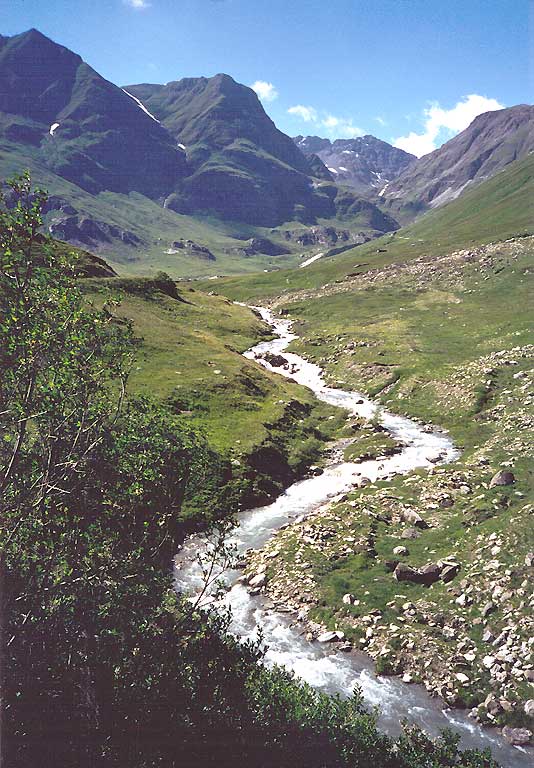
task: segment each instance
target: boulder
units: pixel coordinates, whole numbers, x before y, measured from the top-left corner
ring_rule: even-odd
[[[529,699],[531,700],[526,701],[524,705],[524,711],[527,716],[532,717],[534,718],[534,699]]]
[[[260,588],[266,585],[267,578],[265,573],[261,573],[254,576],[250,579],[248,583],[250,587],[255,588]]]
[[[355,600],[355,596],[349,593],[348,593],[344,595],[343,594],[342,600],[343,604],[349,605],[353,604]]]
[[[481,610],[481,615],[482,613],[483,618],[485,618],[496,610],[496,607],[494,603],[490,601],[483,606]]]
[[[418,581],[426,586],[429,586],[439,580],[441,576],[441,567],[437,564],[429,563],[419,570],[418,575]]]
[[[510,471],[504,470],[500,470],[493,476],[490,482],[490,488],[498,486],[507,486],[511,485],[515,482],[515,478],[514,474]]]
[[[527,567],[533,567],[534,565],[534,552],[529,552],[525,557],[525,558],[524,562]]]
[[[418,582],[419,578],[419,572],[414,568],[406,564],[402,563],[398,563],[394,571],[394,576],[397,581],[405,581]]]
[[[396,546],[393,550],[393,554],[396,555],[401,556],[408,555],[409,553],[408,549],[404,546]]]
[[[442,581],[446,583],[450,582],[455,578],[458,573],[460,569],[460,565],[456,563],[452,564],[444,564],[440,576]]]
[[[520,746],[527,745],[530,743],[532,736],[532,732],[526,728],[513,728],[506,725],[502,730],[503,737],[511,744],[515,746]]]
[[[265,352],[263,358],[273,367],[283,367],[288,364],[288,360],[283,356],[279,354],[269,353],[271,352]]]

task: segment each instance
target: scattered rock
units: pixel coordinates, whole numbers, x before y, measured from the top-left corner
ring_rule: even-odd
[[[408,549],[404,546],[396,546],[393,550],[393,554],[396,555],[400,555],[405,556],[403,555],[408,555],[409,553]]]
[[[457,673],[456,672],[455,677],[461,684],[465,684],[469,683],[470,679],[469,678],[466,674],[462,673]]]
[[[401,538],[410,540],[414,540],[418,538],[421,535],[419,531],[415,528],[407,528],[403,530],[401,534]]]
[[[496,610],[496,607],[494,603],[490,601],[483,606],[481,610],[482,617],[485,618]]]
[[[404,509],[402,512],[402,516],[405,522],[407,522],[417,527],[423,529],[428,528],[428,525],[418,513],[413,510],[409,509]]]
[[[515,482],[515,478],[514,474],[510,471],[504,470],[499,470],[493,477],[490,482],[489,488],[492,488],[498,486],[507,486],[512,484]]]
[[[343,640],[345,636],[342,631],[326,631],[318,636],[317,640],[321,643],[328,643]]]
[[[450,582],[455,578],[458,573],[460,569],[460,565],[456,563],[452,564],[446,564],[445,563],[440,575],[442,581],[446,583]]]

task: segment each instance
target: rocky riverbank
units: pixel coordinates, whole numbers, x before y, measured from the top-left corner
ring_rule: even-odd
[[[249,554],[244,580],[253,579],[252,590],[269,596],[276,608],[289,612],[313,640],[331,643],[341,650],[364,650],[375,662],[378,673],[399,675],[405,683],[419,682],[451,706],[467,708],[474,721],[503,727],[503,735],[512,743],[529,744],[534,728],[534,621],[533,616],[534,544],[531,533],[534,505],[529,501],[525,475],[533,420],[526,409],[533,396],[534,374],[526,369],[534,350],[529,346],[491,355],[478,361],[477,371],[463,371],[463,380],[479,371],[496,378],[500,367],[512,372],[503,391],[495,392],[483,419],[499,419],[500,429],[464,462],[396,477],[387,483],[360,482],[360,487],[317,509],[313,514],[282,529],[263,549]],[[494,463],[505,454],[509,459]]]

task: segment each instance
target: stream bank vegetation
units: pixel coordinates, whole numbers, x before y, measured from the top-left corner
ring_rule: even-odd
[[[367,711],[358,692],[348,702],[320,694],[280,669],[268,670],[261,664],[262,647],[237,641],[227,634],[228,618],[193,607],[173,591],[171,561],[187,530],[183,509],[202,511],[214,465],[213,449],[189,416],[163,398],[132,392],[129,385],[140,349],[131,326],[107,305],[90,305],[77,284],[73,258],[38,234],[45,194],[31,189],[28,176],[10,181],[10,205],[0,211],[0,459],[2,492],[0,525],[2,742],[3,757],[11,767],[180,766],[334,766],[388,768],[493,767],[490,755],[461,750],[450,732],[434,743],[413,727],[395,741],[377,731],[375,713]],[[217,503],[227,503],[226,513],[233,511],[231,501],[220,494]]]

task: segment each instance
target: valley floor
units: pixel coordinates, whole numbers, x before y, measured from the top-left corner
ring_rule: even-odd
[[[534,665],[533,575],[534,561],[534,473],[531,462],[534,439],[534,347],[531,343],[533,237],[525,237],[454,252],[435,258],[426,256],[348,276],[339,282],[287,295],[270,303],[294,319],[299,338],[292,348],[327,370],[327,383],[376,397],[387,409],[448,428],[463,454],[456,463],[361,487],[318,510],[314,515],[279,532],[262,551],[251,554],[247,572],[267,571],[265,590],[277,605],[284,605],[306,620],[309,634],[316,637],[326,628],[340,630],[355,649],[362,649],[375,659],[379,673],[401,675],[406,682],[419,681],[451,705],[470,708],[475,720],[533,731]],[[353,422],[350,455],[385,455],[393,446],[380,444],[380,435]],[[449,579],[422,583],[416,575],[423,566],[453,564]],[[504,731],[509,740],[528,739],[528,732]],[[492,481],[500,470],[510,473]]]

